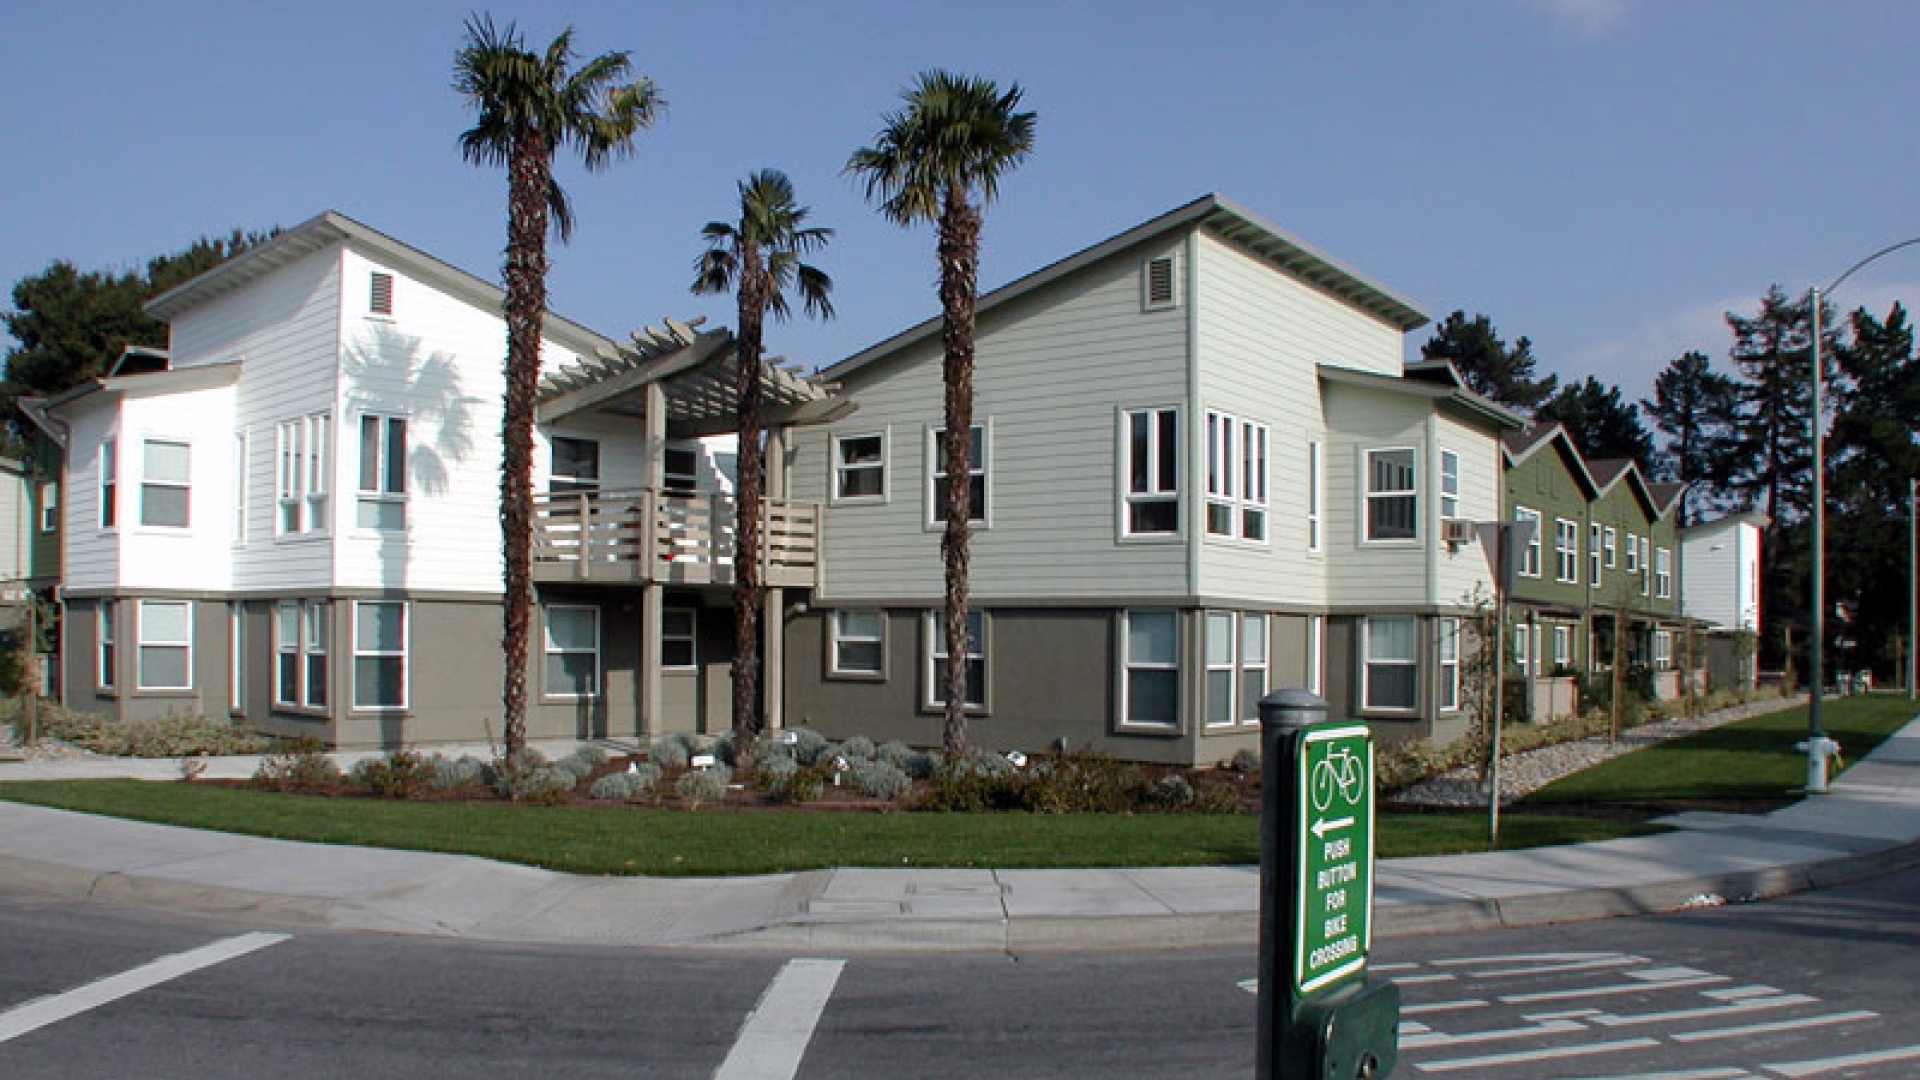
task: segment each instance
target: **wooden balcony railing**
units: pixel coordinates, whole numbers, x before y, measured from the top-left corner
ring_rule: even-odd
[[[728,494],[674,495],[639,489],[539,495],[535,497],[534,576],[538,582],[589,581],[612,583],[731,584],[734,579],[734,500]],[[812,587],[818,582],[820,513],[819,506],[766,498],[763,502],[760,561],[762,584],[781,587]]]

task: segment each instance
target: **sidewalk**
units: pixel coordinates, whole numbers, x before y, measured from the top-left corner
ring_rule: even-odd
[[[790,950],[1041,950],[1253,945],[1258,939],[1256,866],[1117,870],[829,870],[745,878],[681,879],[594,878],[561,874],[471,857],[306,844],[160,826],[0,802],[0,872],[9,883],[67,897],[242,914],[272,923],[525,942],[642,946],[732,946]],[[1657,836],[1530,851],[1381,861],[1377,868],[1376,925],[1382,936],[1572,921],[1748,899],[1824,887],[1920,863],[1920,722],[1919,718],[1841,776],[1830,792],[1764,816],[1686,814],[1667,820],[1677,831]],[[0,764],[0,780],[106,775],[178,779],[177,763],[91,760]],[[255,758],[214,759],[208,775],[248,775]]]

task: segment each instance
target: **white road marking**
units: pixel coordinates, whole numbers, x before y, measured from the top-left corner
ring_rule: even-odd
[[[1394,978],[1392,981],[1401,985],[1412,985],[1455,981],[1456,976],[1446,973],[1414,976],[1405,976]]]
[[[1377,973],[1385,973],[1418,969],[1418,965],[1414,963],[1379,963],[1368,965],[1371,971]]]
[[[1409,1035],[1404,1033],[1399,1041],[1399,1049],[1406,1050],[1445,1047],[1516,1039],[1542,1035],[1588,1031],[1585,1026],[1576,1022],[1561,1020],[1552,1020],[1526,1027],[1451,1034],[1439,1032],[1427,1032]]]
[[[1643,1024],[1705,1019],[1775,1008],[1818,1003],[1818,999],[1805,995],[1790,994],[1767,998],[1751,998],[1729,1004],[1656,1013],[1625,1015],[1605,1014],[1594,1017],[1592,1022],[1603,1027],[1616,1027]]]
[[[1401,1007],[1401,1015],[1418,1015],[1462,1009],[1485,1007],[1491,1004],[1485,999],[1461,999],[1457,1000],[1407,1005]]]
[[[1920,1045],[1842,1056],[1832,1058],[1763,1065],[1763,1069],[1791,1078],[1802,1078],[1859,1066],[1920,1059]]]
[[[1581,1078],[1583,1080],[1756,1080],[1753,1074],[1744,1069],[1736,1067],[1708,1067],[1704,1068],[1656,1073],[1639,1073],[1602,1077]]]
[[[1675,978],[1665,981],[1618,984],[1500,996],[1499,1000],[1511,1004],[1520,1004],[1575,999],[1592,996],[1607,996],[1683,988],[1730,981],[1728,977],[1701,973],[1688,977]]]
[[[1775,988],[1768,986],[1755,984],[1748,986],[1702,991],[1703,996],[1719,1000],[1729,1001],[1744,998],[1770,995],[1781,992]]]
[[[1257,976],[1256,977],[1240,980],[1236,984],[1238,988],[1251,995],[1257,995],[1259,980]]]
[[[1707,976],[1711,973],[1688,967],[1669,967],[1667,968],[1655,968],[1642,971],[1626,973],[1626,977],[1651,982],[1671,982],[1677,980]],[[1731,980],[1723,976],[1713,976],[1714,981],[1726,982]]]
[[[226,939],[199,948],[165,956],[143,965],[59,994],[37,999],[0,1013],[0,1042],[8,1041],[48,1025],[64,1020],[174,979],[287,940],[291,935],[272,933],[249,933]]]
[[[1671,1034],[1670,1038],[1682,1043],[1774,1033],[1874,1019],[1879,1018],[1879,1014],[1871,1011],[1859,1010],[1790,1020]]]
[[[797,1072],[806,1047],[844,967],[845,960],[795,958],[783,966],[746,1019],[732,1049],[714,1074],[714,1080],[790,1080]]]
[[[1647,962],[1642,956],[1618,956],[1516,967],[1472,971],[1473,976],[1486,978],[1561,973],[1643,964]]]
[[[1509,954],[1475,957],[1438,959],[1430,962],[1436,966],[1476,966],[1488,964],[1533,963],[1554,963],[1592,960],[1611,957],[1628,958],[1626,954],[1611,952],[1551,952],[1547,953],[1531,953]],[[1646,962],[1638,957],[1632,959],[1637,962]]]
[[[1493,1068],[1510,1065],[1653,1047],[1659,1045],[1657,1040],[1647,1037],[1603,1043],[1592,1043],[1574,1046],[1420,1063],[1416,1067],[1425,1072],[1446,1072],[1467,1069]]]

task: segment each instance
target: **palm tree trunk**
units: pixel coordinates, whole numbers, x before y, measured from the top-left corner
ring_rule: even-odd
[[[943,440],[948,484],[942,550],[945,564],[947,668],[943,746],[950,758],[966,748],[966,719],[970,537],[970,468],[973,407],[974,330],[980,215],[960,190],[951,190],[944,196],[938,243],[941,271],[943,374],[945,393],[945,429]]]
[[[505,315],[508,331],[502,437],[501,519],[504,557],[503,648],[504,657],[503,720],[504,750],[510,757],[523,751],[526,741],[527,672],[531,617],[532,452],[535,402],[541,358],[542,326],[546,309],[546,255],[552,146],[535,135],[516,140],[509,166],[509,220],[505,272]]]
[[[759,253],[750,248],[743,253],[739,297],[740,330],[736,344],[736,392],[738,437],[733,601],[735,637],[732,689],[732,706],[736,753],[742,761],[761,732],[760,687],[760,567],[762,479],[762,393],[760,373],[766,295]]]

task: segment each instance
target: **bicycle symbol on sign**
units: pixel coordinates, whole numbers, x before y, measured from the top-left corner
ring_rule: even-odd
[[[1356,804],[1360,801],[1362,780],[1358,760],[1348,748],[1331,748],[1326,757],[1315,763],[1311,770],[1310,794],[1315,812],[1325,812],[1332,803],[1336,790],[1346,804]]]

